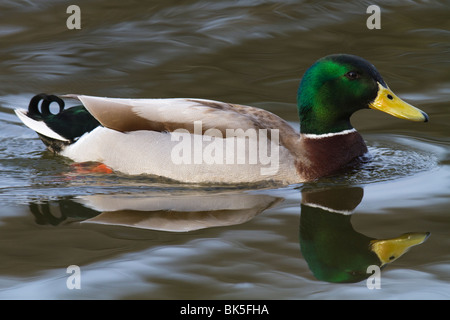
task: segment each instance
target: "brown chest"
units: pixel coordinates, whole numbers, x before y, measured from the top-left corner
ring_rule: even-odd
[[[307,135],[303,135],[300,142],[302,152],[304,158],[296,162],[297,170],[300,176],[307,180],[312,180],[335,173],[341,170],[357,158],[363,155],[368,151],[365,143],[361,136],[358,132],[354,131],[346,134],[339,134],[328,136],[323,136],[311,137]]]

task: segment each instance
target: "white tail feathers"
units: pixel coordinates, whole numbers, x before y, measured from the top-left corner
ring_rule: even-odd
[[[49,138],[55,139],[57,140],[69,142],[70,140],[67,139],[55,132],[50,128],[42,121],[38,121],[31,118],[27,116],[27,111],[23,109],[16,109],[15,112],[18,117],[26,126],[40,134]]]

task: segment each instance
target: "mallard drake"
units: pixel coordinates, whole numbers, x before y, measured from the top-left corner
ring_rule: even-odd
[[[287,122],[271,112],[253,107],[210,100],[181,98],[169,99],[137,99],[107,98],[83,95],[66,95],[59,97],[52,95],[40,94],[31,99],[28,110],[16,109],[16,114],[27,126],[36,131],[49,149],[76,162],[98,162],[115,171],[129,175],[150,174],[188,183],[250,183],[268,180],[286,183],[296,183],[312,180],[335,173],[362,156],[368,151],[362,136],[351,126],[350,115],[361,109],[377,109],[403,119],[425,122],[429,119],[425,113],[398,98],[388,87],[374,66],[362,58],[352,55],[338,54],[324,57],[316,62],[305,72],[298,89],[297,102],[300,121],[300,131],[295,130]],[[64,101],[60,98],[74,98],[81,101],[82,105],[64,109]],[[50,112],[50,103],[58,103],[60,110],[57,114]]]

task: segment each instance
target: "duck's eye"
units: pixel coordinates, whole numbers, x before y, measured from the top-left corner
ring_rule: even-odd
[[[357,79],[360,77],[359,73],[358,73],[355,71],[350,71],[345,74],[345,75],[348,79],[352,80]]]

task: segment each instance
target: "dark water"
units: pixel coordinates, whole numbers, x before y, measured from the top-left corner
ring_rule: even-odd
[[[66,26],[68,1],[1,1],[0,9],[0,299],[125,299],[129,298],[176,299],[450,299],[449,209],[450,79],[450,3],[446,1],[378,1],[381,11],[381,30],[369,30],[366,26],[368,2],[348,1],[344,3],[299,1],[191,1],[135,1],[77,1],[81,11],[81,30],[69,30]],[[32,95],[42,92],[59,94],[76,93],[115,97],[196,97],[252,105],[267,109],[296,124],[295,96],[300,77],[309,65],[322,56],[337,52],[357,54],[371,61],[398,95],[428,113],[430,123],[411,123],[374,111],[361,111],[351,119],[369,145],[371,160],[356,170],[312,183],[287,186],[185,186],[144,177],[74,174],[69,161],[46,152],[35,134],[21,124],[12,109],[26,106]],[[393,238],[408,232],[430,232],[429,238],[381,270],[381,289],[369,289],[365,279],[349,283],[337,283],[318,275],[317,267],[307,252],[310,239],[322,234],[324,229],[336,241],[315,243],[318,252],[347,239],[353,245],[367,239]],[[81,289],[67,289],[67,268],[72,265],[80,266]],[[358,259],[349,245],[336,249],[337,261]],[[323,209],[337,196],[340,202],[334,210]],[[312,197],[324,206],[311,206],[308,200]]]

